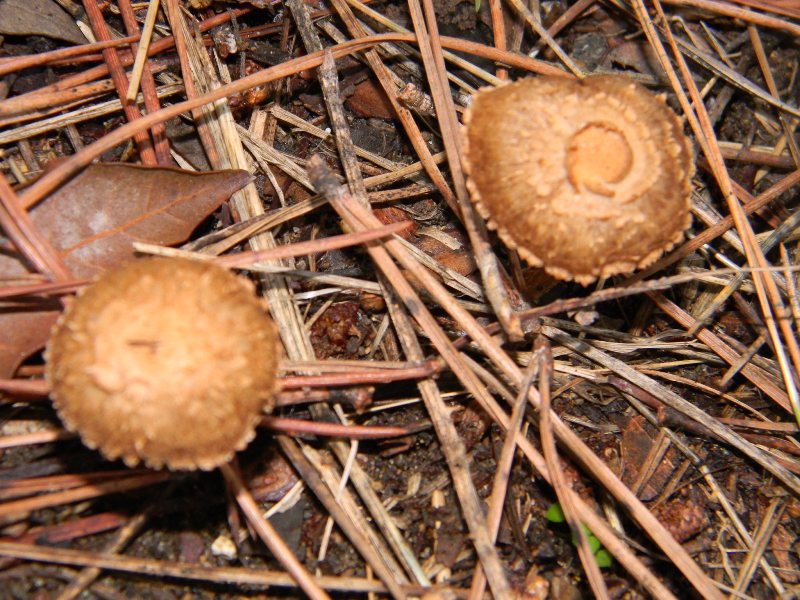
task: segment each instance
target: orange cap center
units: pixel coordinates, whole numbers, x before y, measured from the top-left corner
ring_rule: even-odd
[[[613,196],[614,192],[610,185],[621,181],[631,169],[633,156],[630,146],[623,134],[610,124],[604,123],[593,123],[584,127],[573,136],[568,148],[566,158],[566,167],[569,179],[574,188],[578,190],[584,187],[592,192],[605,196]]]

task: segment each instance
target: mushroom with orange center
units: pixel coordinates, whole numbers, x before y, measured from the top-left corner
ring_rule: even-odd
[[[104,274],[68,307],[53,332],[46,353],[46,372],[55,406],[66,427],[79,433],[84,443],[111,459],[122,458],[129,467],[143,462],[153,468],[188,469],[211,469],[227,461],[253,438],[261,413],[272,409],[280,350],[276,328],[249,282],[209,263],[179,259],[143,259]]]
[[[561,279],[577,281],[585,285],[601,277],[608,277],[648,266],[679,241],[690,224],[690,197],[694,163],[690,141],[682,133],[681,123],[663,99],[624,76],[593,76],[580,81],[557,77],[530,78],[478,92],[465,115],[465,139],[463,159],[470,192],[478,210],[504,242],[533,266],[543,266],[550,274]]]

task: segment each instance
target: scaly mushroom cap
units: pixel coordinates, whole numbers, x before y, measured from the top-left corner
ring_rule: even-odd
[[[253,284],[209,263],[178,259],[140,259],[122,268],[105,273],[95,284],[85,289],[67,309],[52,333],[46,354],[46,371],[54,404],[67,427],[79,433],[84,443],[110,459],[122,458],[129,467],[143,461],[152,468],[189,469],[211,469],[227,461],[253,438],[260,413],[272,408],[280,349],[276,329],[262,302],[253,295]]]
[[[607,277],[647,266],[682,239],[684,230],[690,225],[690,193],[694,164],[690,141],[683,135],[680,122],[664,101],[624,76],[596,76],[580,81],[556,77],[529,78],[495,88],[480,90],[464,118],[466,126],[463,160],[471,195],[481,215],[496,229],[502,240],[534,266],[543,266],[551,275],[587,284],[599,277]]]

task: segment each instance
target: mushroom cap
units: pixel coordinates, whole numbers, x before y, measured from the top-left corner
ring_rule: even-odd
[[[129,467],[144,462],[152,468],[211,469],[229,460],[253,438],[261,412],[272,408],[280,349],[276,328],[250,282],[210,263],[179,259],[152,258],[135,261],[124,267],[104,273],[92,286],[86,288],[65,311],[52,333],[46,353],[46,372],[55,406],[66,427],[79,433],[84,443],[110,459],[122,458]]]
[[[470,194],[478,210],[504,242],[534,266],[543,266],[552,276],[587,284],[601,277],[627,273],[650,264],[682,239],[684,231],[691,224],[690,199],[694,162],[690,141],[683,135],[680,121],[661,96],[656,96],[625,76],[592,76],[581,81],[558,77],[528,78],[477,93],[463,120],[466,124],[463,158]]]

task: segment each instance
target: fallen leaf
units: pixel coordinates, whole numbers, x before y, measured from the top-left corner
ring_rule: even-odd
[[[119,164],[97,164],[91,166],[30,211],[31,220],[59,253],[76,279],[89,278],[109,268],[120,266],[134,258],[132,243],[136,241],[164,245],[177,244],[187,239],[196,226],[232,194],[250,181],[252,177],[245,171],[223,171],[196,173],[168,168],[150,168]],[[32,298],[21,302],[17,299],[0,302],[0,377],[10,377],[24,359],[44,346],[62,305],[55,299]],[[32,270],[4,238],[0,236],[0,280],[9,282],[30,277]]]
[[[20,36],[38,35],[62,40],[77,44],[87,43],[86,37],[82,34],[75,21],[55,2],[51,0],[0,0],[0,34]]]
[[[657,79],[661,78],[663,73],[658,66],[657,58],[653,52],[650,45],[631,41],[627,41],[610,50],[605,57],[603,64],[609,68],[613,65],[618,65],[634,69],[640,73]]]
[[[373,80],[366,80],[356,85],[353,93],[346,101],[347,107],[359,116],[366,118],[376,118],[388,120],[392,119],[396,116],[393,108],[384,91]]]

